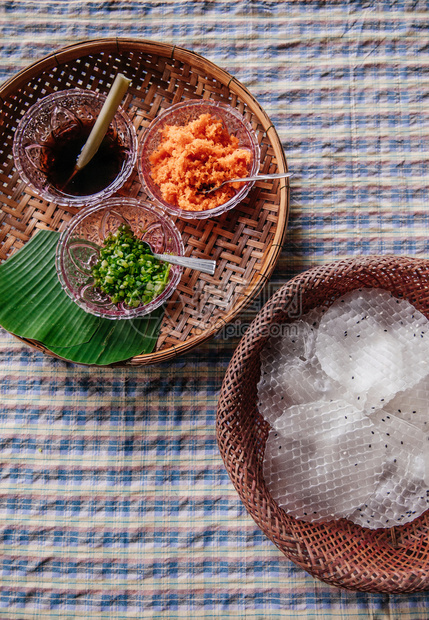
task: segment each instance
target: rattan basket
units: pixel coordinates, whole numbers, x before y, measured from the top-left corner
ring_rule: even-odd
[[[189,99],[210,99],[227,103],[244,115],[256,133],[261,151],[260,172],[287,171],[285,154],[273,124],[256,100],[234,77],[195,53],[176,46],[149,41],[130,39],[102,39],[85,42],[63,49],[40,60],[5,83],[0,89],[1,116],[0,123],[0,261],[5,259],[32,237],[39,228],[61,230],[76,212],[73,208],[62,207],[39,198],[21,181],[14,167],[12,153],[13,134],[22,115],[38,99],[54,91],[71,88],[86,88],[104,93],[108,91],[117,73],[121,72],[133,81],[122,106],[131,118],[139,137],[158,114],[175,103]],[[152,354],[138,356],[126,362],[135,365],[158,363],[182,354],[213,336],[236,316],[259,292],[271,274],[277,260],[285,235],[289,206],[288,181],[257,182],[245,200],[236,208],[216,218],[201,220],[175,221],[185,242],[186,254],[202,258],[212,258],[218,262],[214,277],[194,272],[185,272],[177,290],[167,306],[164,320],[155,350]],[[119,194],[136,198],[146,199],[136,168]],[[45,353],[50,353],[41,343],[25,341]]]
[[[409,524],[391,529],[369,530],[344,520],[321,524],[313,524],[294,519],[278,506],[267,491],[262,474],[262,462],[269,427],[257,411],[257,384],[260,377],[260,353],[275,325],[290,321],[300,307],[303,313],[322,304],[328,306],[336,299],[347,292],[359,287],[380,287],[390,291],[396,296],[404,298],[429,317],[429,262],[421,260],[388,256],[346,260],[311,269],[295,277],[275,293],[259,313],[240,342],[228,367],[221,391],[217,414],[217,438],[221,454],[230,477],[243,503],[260,528],[286,556],[314,576],[332,585],[357,591],[400,593],[429,590],[429,510]]]

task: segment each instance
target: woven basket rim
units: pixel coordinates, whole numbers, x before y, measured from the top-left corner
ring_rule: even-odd
[[[305,282],[327,287],[325,278],[330,279],[333,287],[337,278],[355,278],[355,288],[362,286],[360,279],[371,270],[387,275],[400,272],[419,282],[423,270],[429,283],[429,262],[424,259],[389,255],[381,256],[372,255],[339,260],[320,266],[313,267],[295,276],[274,293],[257,315],[240,341],[231,359],[221,387],[216,416],[216,430],[219,449],[230,478],[246,508],[259,527],[287,557],[315,577],[340,588],[373,592],[402,593],[429,590],[429,545],[427,534],[429,530],[429,510],[409,524],[384,530],[368,530],[343,519],[326,523],[312,524],[295,519],[278,506],[266,489],[257,488],[253,459],[247,453],[251,427],[270,426],[258,415],[247,427],[241,425],[240,410],[250,407],[245,398],[249,383],[259,376],[255,369],[258,365],[260,352],[270,335],[266,327],[272,321],[286,322],[284,307]],[[422,522],[424,535],[415,535],[416,541],[397,548],[393,544],[403,533],[417,530]],[[346,541],[354,550],[356,558],[335,556],[335,540]],[[389,567],[394,565],[390,581],[385,575],[377,581],[377,562]],[[365,558],[365,568],[358,565],[361,546],[374,553],[374,558]],[[412,555],[414,575],[410,573],[409,566],[401,567],[401,559]],[[425,295],[425,314],[429,317],[429,290]],[[328,304],[340,295],[332,288],[333,295]],[[338,574],[348,570],[348,575]]]
[[[207,78],[213,79],[221,84],[252,113],[262,127],[273,149],[279,171],[287,171],[286,157],[280,139],[272,122],[257,100],[251,94],[236,78],[199,54],[179,46],[150,40],[122,37],[110,37],[85,40],[65,47],[46,55],[7,80],[0,88],[0,99],[3,103],[21,89],[25,89],[30,80],[43,74],[43,72],[56,70],[65,64],[76,61],[89,55],[101,55],[107,52],[115,53],[119,55],[132,54],[137,51],[149,55],[158,55],[165,59],[181,62],[205,71]],[[234,320],[261,290],[270,277],[278,259],[285,237],[289,213],[289,183],[286,181],[279,184],[278,221],[272,240],[265,246],[260,270],[253,274],[245,289],[237,297],[236,302],[229,312],[219,317],[199,334],[194,334],[171,346],[146,354],[136,356],[123,364],[142,365],[160,363],[185,353],[215,336],[225,325]],[[24,338],[29,345],[52,355],[42,344]]]

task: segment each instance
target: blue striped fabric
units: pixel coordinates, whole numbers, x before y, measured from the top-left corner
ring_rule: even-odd
[[[158,40],[192,49],[227,70],[248,87],[271,118],[281,138],[291,171],[291,211],[287,238],[275,274],[260,298],[217,338],[176,361],[143,368],[87,368],[47,357],[0,330],[0,616],[8,620],[43,618],[234,618],[250,620],[273,618],[419,620],[429,617],[429,596],[425,593],[397,596],[341,591],[316,580],[281,555],[246,513],[227,475],[216,446],[215,415],[218,394],[227,365],[242,333],[264,301],[287,279],[310,266],[362,254],[400,254],[429,258],[429,113],[426,100],[429,87],[428,1],[408,0],[399,2],[330,0],[321,3],[292,0],[137,1],[11,0],[0,3],[0,81],[4,81],[29,64],[60,47],[90,38],[121,36]]]

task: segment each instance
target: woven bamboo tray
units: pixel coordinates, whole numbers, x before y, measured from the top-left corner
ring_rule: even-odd
[[[242,339],[230,363],[224,379],[217,411],[217,438],[221,454],[230,477],[241,499],[258,526],[287,557],[315,577],[332,585],[357,591],[399,593],[429,590],[429,510],[409,524],[389,529],[370,530],[356,525],[344,519],[323,524],[311,524],[291,517],[275,503],[266,488],[262,474],[263,458],[269,427],[257,410],[257,386],[260,376],[260,352],[268,339],[272,326],[288,322],[301,305],[303,314],[313,308],[322,305],[328,306],[345,293],[359,287],[380,287],[408,300],[429,318],[429,265],[427,261],[388,256],[347,260],[311,269],[295,277],[280,289],[261,310]]]
[[[39,229],[61,230],[76,212],[75,208],[63,208],[38,198],[19,178],[11,157],[13,135],[20,117],[38,99],[54,91],[70,88],[87,88],[104,93],[108,91],[117,73],[122,72],[133,81],[123,104],[140,137],[148,125],[160,112],[179,101],[203,98],[226,102],[241,112],[254,127],[261,149],[261,172],[287,171],[286,159],[276,131],[267,115],[246,89],[233,77],[199,55],[178,47],[151,41],[124,39],[101,39],[70,46],[46,57],[19,73],[0,88],[1,117],[0,124],[1,153],[0,158],[0,262],[22,247]],[[280,252],[286,230],[289,206],[288,181],[284,181],[258,182],[238,208],[213,219],[189,221],[175,220],[183,236],[187,255],[217,260],[217,271],[213,277],[194,272],[184,273],[177,291],[166,307],[165,317],[155,350],[152,354],[136,356],[127,362],[136,366],[161,362],[186,352],[213,336],[237,316],[240,312],[259,292],[271,274]],[[119,194],[146,199],[135,170]],[[41,343],[25,340],[28,344],[46,353],[50,353]]]

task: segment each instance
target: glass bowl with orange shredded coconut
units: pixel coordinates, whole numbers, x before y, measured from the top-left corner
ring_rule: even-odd
[[[139,171],[141,182],[152,200],[171,214],[187,219],[200,219],[216,216],[238,205],[250,191],[253,182],[227,184],[210,194],[205,194],[204,190],[220,185],[225,180],[250,176],[259,173],[260,151],[258,142],[252,127],[240,112],[228,105],[212,101],[192,100],[171,106],[150,124],[142,139],[139,157]]]

